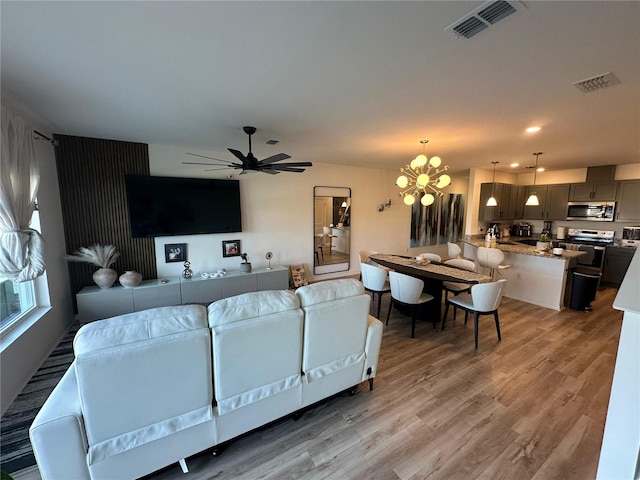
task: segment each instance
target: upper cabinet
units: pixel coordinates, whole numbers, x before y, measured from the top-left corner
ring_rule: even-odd
[[[569,201],[615,201],[616,197],[616,190],[617,182],[605,182],[601,183],[572,184],[570,190]]]
[[[479,214],[479,220],[486,221],[512,219],[522,218],[522,214],[524,205],[524,187],[516,185],[497,183],[482,183],[481,188]],[[486,206],[487,200],[491,197],[492,192],[497,202],[497,206],[493,207]]]
[[[615,220],[623,222],[630,221],[640,221],[640,180],[633,180],[631,181],[622,181],[618,183],[617,203]]]
[[[560,184],[558,185],[544,185],[530,186],[526,187],[526,191],[525,198],[528,198],[531,193],[535,192],[539,200],[539,206],[524,206],[524,213],[522,218],[533,220],[566,220],[567,212],[567,205],[569,196],[570,184]]]

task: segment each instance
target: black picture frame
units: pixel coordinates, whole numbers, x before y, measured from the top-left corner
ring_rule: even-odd
[[[180,262],[187,261],[187,243],[179,243],[177,244],[165,244],[165,263]]]
[[[228,240],[226,241],[222,241],[222,249],[223,257],[232,257],[241,255],[240,240]]]

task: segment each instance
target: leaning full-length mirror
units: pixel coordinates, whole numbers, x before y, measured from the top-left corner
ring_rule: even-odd
[[[314,264],[314,275],[324,274],[349,270],[350,248],[351,204],[351,189],[344,187],[335,187],[315,186],[314,191],[314,250],[313,254]]]

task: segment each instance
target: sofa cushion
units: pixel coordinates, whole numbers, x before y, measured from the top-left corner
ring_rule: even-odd
[[[77,355],[115,346],[128,344],[208,327],[207,323],[206,308],[199,305],[188,305],[184,306],[161,307],[123,315],[87,324],[80,328],[74,339],[74,351]]]
[[[127,451],[213,420],[213,399],[211,355],[211,334],[206,321],[206,309],[201,306],[186,306],[157,308],[95,322],[84,326],[80,329],[74,341],[76,359],[74,363],[88,444],[88,464],[93,465]]]
[[[304,307],[332,301],[344,298],[356,296],[364,293],[364,287],[362,283],[354,279],[340,279],[321,282],[302,287],[296,290],[296,294],[300,301],[301,306]]]
[[[208,307],[208,312],[209,326],[214,327],[268,315],[275,313],[298,309],[300,305],[298,298],[291,292],[283,290],[252,292],[220,300],[213,303]]]

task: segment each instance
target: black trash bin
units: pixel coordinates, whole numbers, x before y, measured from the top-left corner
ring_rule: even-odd
[[[592,310],[591,303],[595,298],[598,285],[600,280],[601,274],[596,272],[577,269],[572,272],[573,277],[573,281],[570,304],[571,309],[587,311]]]

